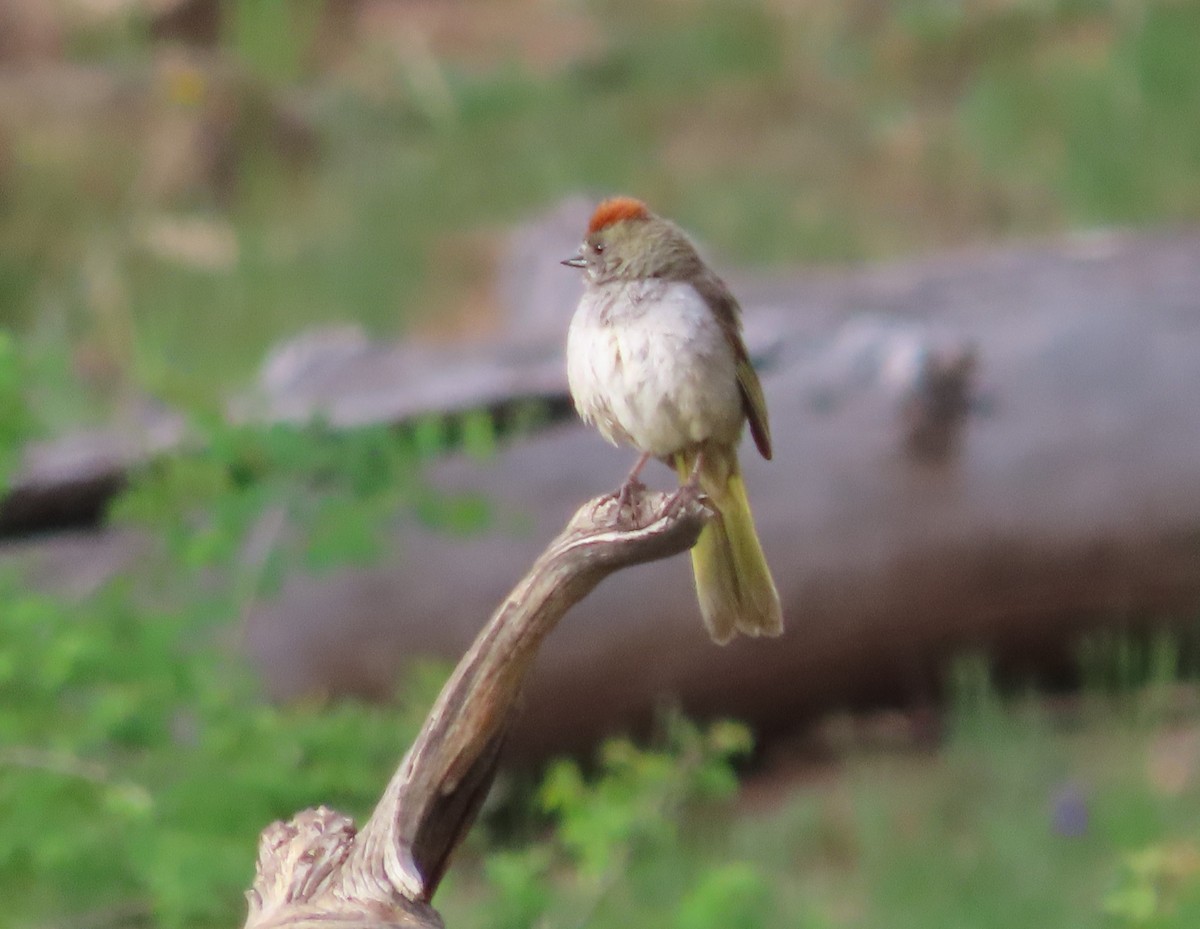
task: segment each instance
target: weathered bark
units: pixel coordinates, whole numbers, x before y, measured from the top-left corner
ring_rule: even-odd
[[[355,927],[441,927],[441,920],[430,904],[454,850],[470,826],[488,790],[526,675],[541,643],[563,615],[612,571],[679,553],[693,545],[709,514],[696,498],[668,508],[664,494],[642,494],[620,511],[612,498],[598,498],[581,508],[499,607],[451,676],[368,822],[357,834],[351,820],[325,807],[303,811],[289,823],[276,823],[264,830],[246,927],[252,929]]]

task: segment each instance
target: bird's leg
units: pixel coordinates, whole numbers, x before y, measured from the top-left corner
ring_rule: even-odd
[[[642,453],[618,489],[600,499],[605,502],[612,500],[616,502],[613,518],[619,523],[623,511],[628,507],[634,527],[640,528],[637,508],[634,504],[634,496],[646,487],[638,478],[641,471],[651,457],[649,453]]]
[[[663,509],[664,516],[673,515],[687,503],[693,500],[698,496],[700,489],[700,475],[705,453],[701,450],[696,453],[696,458],[688,478],[667,501]]]
[[[645,485],[639,480],[639,475],[651,457],[650,452],[642,452],[615,495],[619,509],[631,504],[635,493],[644,489]]]

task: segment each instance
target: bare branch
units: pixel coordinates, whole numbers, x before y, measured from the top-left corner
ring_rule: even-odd
[[[324,807],[301,813],[289,823],[274,823],[261,836],[257,877],[251,892],[247,929],[286,927],[437,927],[443,924],[428,903],[446,870],[452,852],[471,825],[494,776],[496,763],[527,673],[542,641],[567,611],[609,574],[621,568],[674,555],[692,547],[710,514],[702,502],[690,497],[681,506],[667,507],[664,494],[643,494],[622,510],[612,498],[597,498],[581,508],[500,606],[456,668],[368,822],[357,835],[351,820]]]

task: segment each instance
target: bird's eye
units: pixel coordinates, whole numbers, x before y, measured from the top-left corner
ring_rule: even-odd
[[[603,253],[605,246],[600,243],[592,243],[592,250],[597,254]]]

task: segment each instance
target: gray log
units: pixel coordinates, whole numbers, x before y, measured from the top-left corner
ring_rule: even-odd
[[[1022,658],[1062,659],[1078,631],[1196,615],[1200,591],[1200,235],[1115,233],[852,271],[730,281],[746,308],[748,338],[762,364],[777,450],[774,463],[744,455],[749,493],[784,602],[788,631],[782,640],[714,648],[700,627],[685,563],[653,574],[631,571],[619,590],[601,589],[550,644],[531,681],[531,708],[514,730],[514,746],[531,754],[585,746],[599,734],[646,718],[662,695],[678,697],[691,712],[740,715],[770,732],[832,705],[930,696],[947,654],[971,647]],[[580,426],[561,425],[487,462],[448,461],[435,476],[448,489],[484,490],[498,511],[488,533],[467,540],[404,528],[387,565],[295,581],[251,618],[247,640],[275,692],[285,696],[312,689],[389,694],[407,658],[425,653],[455,657],[473,637],[476,621],[577,503],[617,484],[632,459]],[[507,348],[442,353],[428,366],[406,365],[418,348],[384,349],[340,337],[329,353],[282,352],[264,380],[265,401],[300,404],[278,415],[340,411],[348,428],[371,409],[405,417],[437,403],[422,372],[452,370],[447,382],[464,383],[469,368],[496,405],[508,393],[563,398],[560,348],[579,281],[545,257],[571,252],[576,218],[535,225],[506,289],[542,309],[521,314]],[[94,543],[110,564],[124,563],[103,534],[94,541],[42,545],[44,575],[69,583]],[[667,487],[672,477],[661,469],[647,475]]]
[[[644,720],[657,701],[669,694],[694,713],[742,716],[770,732],[837,703],[932,696],[946,654],[974,647],[1012,656],[1062,656],[1080,630],[1173,617],[1190,622],[1200,599],[1200,244],[1196,236],[1112,236],[762,284],[736,284],[747,306],[751,332],[776,334],[764,380],[777,448],[773,463],[743,452],[747,486],[784,604],[787,632],[780,641],[738,641],[726,651],[712,646],[700,626],[685,562],[625,576],[620,587],[600,589],[547,648],[530,683],[530,705],[514,734],[516,748],[533,753],[583,747],[600,733]],[[480,605],[493,601],[554,525],[582,499],[617,484],[632,458],[581,427],[566,426],[507,450],[486,465],[452,461],[438,471],[439,482],[449,489],[482,489],[498,508],[495,528],[474,539],[407,530],[388,566],[328,580],[299,580],[251,621],[250,645],[278,690],[317,686],[386,692],[407,655],[451,652],[469,639]],[[891,376],[923,346],[969,346],[979,358],[973,401],[931,454],[913,448],[910,412],[915,394]]]

